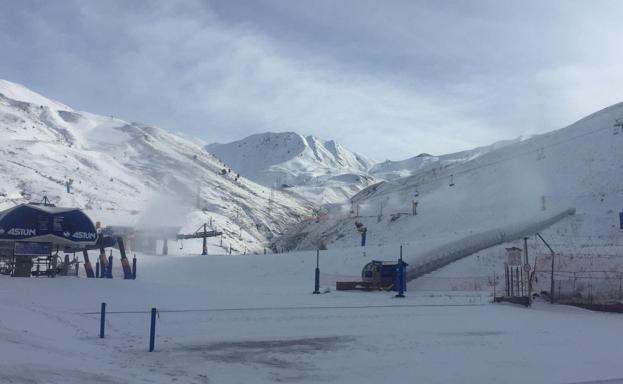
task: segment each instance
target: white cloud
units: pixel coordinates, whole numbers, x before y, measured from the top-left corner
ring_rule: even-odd
[[[507,7],[493,1],[471,5],[395,3],[393,7],[358,2],[322,3],[313,9],[304,4],[280,3],[260,4],[269,16],[265,21],[252,10],[236,18],[214,10],[215,4],[198,1],[97,2],[81,1],[32,9],[24,24],[25,34],[14,31],[8,45],[18,57],[33,56],[22,76],[49,89],[33,88],[79,108],[139,120],[199,136],[206,141],[224,141],[267,130],[291,130],[339,141],[378,160],[406,158],[420,152],[441,153],[459,150],[527,133],[537,133],[556,128],[621,99],[623,74],[617,67],[623,56],[612,41],[622,31],[613,11],[621,6],[604,1],[601,8],[573,2],[524,2]],[[17,73],[18,58],[1,64]]]

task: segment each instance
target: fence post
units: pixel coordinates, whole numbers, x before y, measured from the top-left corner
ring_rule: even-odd
[[[151,312],[150,335],[149,350],[149,352],[153,352],[154,348],[155,340],[155,333],[156,319],[157,309],[152,307]]]
[[[592,276],[590,276],[589,279],[589,301],[591,305],[593,304],[592,287]]]
[[[319,277],[320,273],[319,266],[319,250],[317,250],[316,258],[317,260],[315,271],[315,288],[313,294],[320,294],[319,287]]]
[[[505,264],[505,288],[506,296],[508,297],[510,296],[509,281],[508,266],[509,265]]]
[[[513,267],[511,266],[509,267],[510,281],[510,296],[513,297],[515,296],[514,291],[514,274]]]
[[[102,304],[101,302],[101,307],[100,326],[100,338],[102,338],[103,339],[105,335],[105,323],[106,307],[107,305],[104,301]]]
[[[493,291],[494,301],[495,303],[496,293],[496,274],[494,270],[493,275]]]

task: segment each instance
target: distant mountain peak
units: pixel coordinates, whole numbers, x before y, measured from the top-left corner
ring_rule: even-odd
[[[304,136],[294,132],[267,132],[255,134],[239,140],[224,144],[215,143],[205,146],[206,150],[222,160],[242,175],[266,186],[272,186],[276,184],[294,187],[301,186],[313,186],[316,194],[320,193],[318,187],[327,183],[334,185],[338,184],[347,188],[349,192],[356,192],[357,188],[367,186],[371,178],[367,173],[373,163],[364,156],[349,150],[334,140],[323,140],[312,135]],[[343,180],[356,180],[350,185]],[[337,177],[341,175],[351,175],[351,177]],[[335,195],[344,197],[342,192]]]

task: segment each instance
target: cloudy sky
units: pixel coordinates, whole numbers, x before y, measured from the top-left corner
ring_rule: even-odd
[[[263,131],[294,131],[340,142],[377,160],[406,158],[422,152],[440,154],[488,144],[495,141],[559,128],[603,107],[623,101],[622,1],[559,1],[491,0],[435,1],[318,0],[310,1],[270,0],[103,1],[99,0],[53,1],[7,0],[0,2],[0,78],[17,82],[77,109],[139,121],[195,136],[209,142],[225,142]]]

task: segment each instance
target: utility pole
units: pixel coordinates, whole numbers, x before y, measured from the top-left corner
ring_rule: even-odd
[[[207,255],[207,225],[208,224],[204,223],[203,228],[203,240],[202,255]]]
[[[550,285],[550,303],[554,305],[554,295],[555,285],[554,278],[555,254],[553,250],[550,246],[541,235],[537,232],[536,236],[537,235],[550,251],[552,260],[551,261]]]

